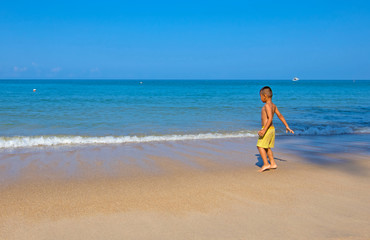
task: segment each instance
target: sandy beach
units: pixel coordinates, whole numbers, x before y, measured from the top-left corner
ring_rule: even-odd
[[[0,239],[7,239],[158,239],[370,239],[370,191],[370,164],[369,135],[314,136],[279,136],[274,151],[279,169],[259,173],[258,170],[262,163],[257,151],[254,138],[161,142],[111,145],[5,150],[0,151]]]

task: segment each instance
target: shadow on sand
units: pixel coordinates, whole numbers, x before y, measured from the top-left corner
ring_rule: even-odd
[[[255,155],[257,158],[257,163],[255,165],[261,168],[263,166],[263,162],[262,158],[260,154],[255,154]],[[282,159],[274,157],[275,161],[282,161],[286,162],[287,160]]]
[[[307,136],[301,137],[297,136],[291,137],[280,137],[281,141],[279,145],[279,150],[288,153],[299,156],[302,160],[308,163],[313,164],[332,169],[338,170],[359,176],[369,176],[369,172],[361,163],[362,159],[366,159],[370,154],[369,141],[370,143],[370,134],[349,134],[347,135],[315,136]],[[255,164],[259,167],[263,165],[262,159],[259,154],[257,154],[258,162]]]

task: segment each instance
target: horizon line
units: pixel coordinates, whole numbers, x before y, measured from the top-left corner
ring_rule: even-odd
[[[196,78],[189,79],[183,78],[152,78],[154,79],[146,78],[136,78],[138,79],[132,78],[0,78],[0,80],[120,80],[133,81],[154,80],[159,80],[157,81],[164,80],[162,81],[169,80],[182,80],[203,81],[213,81],[211,80],[218,81],[223,81],[227,80],[234,81],[264,81],[268,80],[279,81],[292,81],[292,79],[260,79],[262,78],[256,79],[229,79],[225,78],[221,79],[203,78],[196,79]],[[369,81],[370,79],[301,79],[298,81],[324,81],[322,80],[329,81]]]

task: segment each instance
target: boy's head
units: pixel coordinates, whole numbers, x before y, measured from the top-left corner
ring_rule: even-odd
[[[263,87],[260,91],[260,95],[262,102],[266,102],[268,100],[266,99],[271,99],[273,95],[271,88],[267,86]]]

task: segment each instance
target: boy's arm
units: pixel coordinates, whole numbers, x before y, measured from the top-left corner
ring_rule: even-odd
[[[282,121],[286,128],[286,132],[289,132],[294,134],[294,131],[290,129],[285,119],[281,113],[279,111],[277,107],[276,106],[275,112],[279,119]]]
[[[272,123],[273,115],[273,110],[271,106],[267,104],[266,103],[265,108],[267,116],[267,123],[266,121],[265,125],[262,130],[259,131],[258,134],[260,137],[263,137],[265,134],[267,130],[268,130]]]

